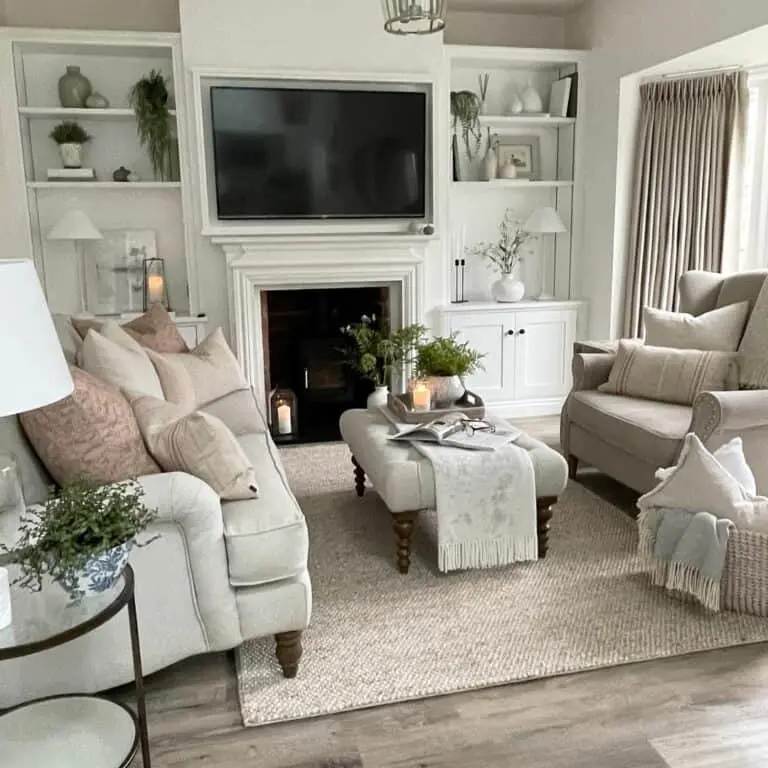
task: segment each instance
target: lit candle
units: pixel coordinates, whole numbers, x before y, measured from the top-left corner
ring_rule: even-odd
[[[430,410],[431,404],[431,393],[426,384],[420,382],[415,385],[412,391],[412,401],[414,410],[425,411]]]
[[[287,404],[282,404],[277,407],[278,425],[278,434],[283,435],[289,434],[292,432],[291,421],[291,407]]]
[[[11,599],[9,581],[9,575],[8,570],[4,568],[0,568],[0,629],[7,627],[12,623]]]
[[[147,275],[147,288],[148,304],[162,303],[164,296],[164,280],[162,275]]]

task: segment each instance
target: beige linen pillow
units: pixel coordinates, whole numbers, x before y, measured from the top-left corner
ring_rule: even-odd
[[[139,317],[125,324],[123,328],[128,334],[143,346],[161,353],[187,353],[189,349],[173,319],[165,308],[160,304],[155,304]]]
[[[235,437],[222,421],[210,415],[200,412],[189,413],[179,406],[156,398],[143,396],[131,398],[131,404],[142,434],[150,452],[165,471],[183,471],[198,477],[210,485],[224,500],[248,499],[258,497],[258,490],[254,470],[246,454]]]
[[[698,316],[645,307],[643,311],[645,328],[645,343],[650,346],[732,352],[737,351],[750,308],[750,303],[745,301],[719,308]]]
[[[617,355],[607,382],[598,387],[599,391],[673,403],[690,405],[700,392],[723,390],[727,388],[730,369],[736,357],[734,353],[695,350],[684,350],[644,345],[640,342],[623,340],[619,344]]]
[[[219,327],[189,353],[183,354],[158,353],[148,349],[149,356],[157,370],[166,400],[180,405],[189,410],[202,406],[238,390],[247,389],[249,386],[240,368],[239,363],[227,344],[222,332]]]
[[[163,390],[157,373],[145,350],[113,321],[103,324],[101,331],[89,330],[84,340],[79,353],[79,363],[81,368],[103,380],[111,383],[126,392],[133,394],[142,394],[163,399]]]

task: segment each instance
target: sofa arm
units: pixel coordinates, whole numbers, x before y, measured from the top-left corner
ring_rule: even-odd
[[[230,638],[240,636],[239,622],[234,590],[230,585],[228,565],[223,530],[223,520],[219,497],[210,486],[198,478],[182,472],[173,472],[139,477],[138,481],[144,491],[144,503],[148,508],[157,510],[157,518],[139,539],[162,533],[173,525],[181,536],[186,552],[187,574],[210,647],[223,647],[231,644]],[[147,554],[151,554],[153,544],[146,548]],[[168,573],[168,578],[183,576]],[[137,572],[137,579],[142,578],[143,573]]]
[[[691,429],[705,444],[714,436],[720,434],[736,435],[757,429],[765,429],[767,448],[768,446],[768,390],[741,390],[737,391],[722,391],[702,393],[694,400]]]
[[[595,390],[600,385],[607,382],[616,357],[616,354],[604,353],[590,354],[578,353],[573,356],[572,361],[573,390]]]

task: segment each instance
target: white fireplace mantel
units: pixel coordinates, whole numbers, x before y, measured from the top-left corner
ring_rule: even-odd
[[[264,361],[265,355],[262,325],[262,291],[273,289],[307,289],[322,286],[331,287],[387,285],[391,288],[390,297],[393,321],[404,325],[422,321],[424,310],[424,265],[431,238],[424,236],[386,235],[378,237],[371,236],[257,237],[217,237],[211,241],[221,247],[226,257],[230,314],[234,350],[260,402],[266,402]]]

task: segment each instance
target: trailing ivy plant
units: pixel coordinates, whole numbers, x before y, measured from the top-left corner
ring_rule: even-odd
[[[21,519],[16,543],[10,547],[0,543],[0,564],[17,564],[21,572],[15,583],[22,587],[38,591],[42,588],[42,577],[47,574],[70,592],[76,588],[78,576],[89,560],[129,541],[138,546],[146,546],[157,537],[139,544],[135,538],[156,518],[156,511],[148,509],[143,502],[143,490],[138,483],[130,481],[95,487],[83,479],[64,486],[58,490],[51,488],[46,504],[28,509]]]
[[[482,133],[479,118],[482,103],[479,96],[473,92],[464,90],[450,93],[450,104],[453,121],[453,130],[455,134],[460,129],[461,134],[467,154],[470,159],[475,157],[479,151],[482,139]]]
[[[163,181],[171,180],[171,162],[173,139],[170,113],[168,107],[169,94],[166,80],[161,71],[152,69],[149,74],[140,79],[129,92],[129,103],[137,117],[137,130],[141,145],[147,149],[156,177]]]

